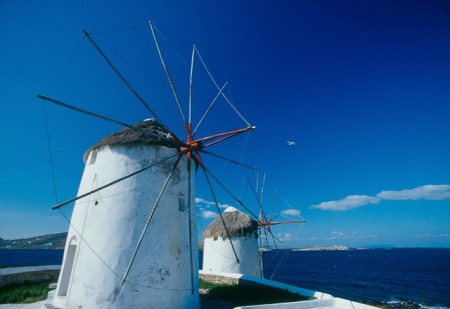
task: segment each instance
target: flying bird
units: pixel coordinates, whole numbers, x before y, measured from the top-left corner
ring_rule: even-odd
[[[293,141],[289,141],[289,139],[287,142],[288,146],[295,146],[296,144],[297,143]]]

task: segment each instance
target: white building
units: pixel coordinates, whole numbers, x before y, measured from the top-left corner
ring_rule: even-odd
[[[195,217],[195,209],[189,205],[189,195],[194,196],[194,172],[190,173],[192,190],[188,190],[187,156],[183,156],[174,170],[159,201],[158,197],[178,157],[178,150],[173,141],[171,134],[151,118],[138,123],[130,128],[126,128],[103,139],[89,149],[85,156],[86,165],[80,185],[78,196],[101,187],[154,164],[154,166],[76,201],[66,244],[62,267],[52,304],[56,308],[199,308],[198,283],[198,259]],[[144,234],[144,229],[153,211],[155,211]]]
[[[223,219],[228,230],[228,235],[220,217],[217,218],[208,225],[203,235],[204,242],[203,257],[203,273],[207,274],[210,273],[235,273],[259,277],[261,276],[260,261],[260,254],[258,244],[258,227],[257,222],[252,219],[246,214],[233,207],[228,207],[222,214]]]

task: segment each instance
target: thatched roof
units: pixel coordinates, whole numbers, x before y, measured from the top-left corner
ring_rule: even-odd
[[[251,218],[246,214],[240,211],[233,207],[228,207],[222,214],[225,223],[231,238],[232,237],[241,237],[254,236],[258,237],[258,226],[256,221]],[[215,240],[217,240],[219,236],[226,240],[227,236],[227,232],[219,216],[215,220],[210,223],[206,229],[203,234],[203,238],[211,237]]]
[[[86,161],[90,152],[103,146],[120,145],[147,144],[145,145],[161,145],[169,147],[176,148],[172,133],[165,128],[154,119],[147,119],[133,125],[132,127],[128,127],[123,129],[104,138],[91,147],[82,158]]]

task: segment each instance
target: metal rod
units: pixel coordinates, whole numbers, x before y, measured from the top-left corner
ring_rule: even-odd
[[[53,153],[51,150],[50,138],[48,122],[47,111],[45,100],[44,99],[43,106],[44,111],[45,127],[46,130],[47,148],[50,161],[51,174],[52,178],[53,187],[55,198],[55,203],[59,203],[58,195],[57,193],[56,180],[54,166],[53,157]]]
[[[204,172],[205,177],[207,181],[209,188],[215,203],[218,213],[223,225],[225,230],[234,254],[236,259],[236,263],[240,264],[240,261],[235,249],[232,241],[230,235],[230,233],[221,213],[219,205],[216,196],[209,178],[205,168],[203,164],[200,164]]]
[[[151,21],[149,21],[149,24],[154,40],[160,59],[164,69],[174,96],[181,115],[183,119],[184,123],[186,123],[186,119],[183,112],[177,95],[168,69],[164,61],[156,36],[153,25]]]
[[[283,224],[292,224],[303,223],[308,222],[305,220],[293,220],[291,221],[274,222],[270,221],[265,222],[268,224],[259,224],[262,226],[280,225]]]
[[[75,107],[54,99],[44,96],[40,95],[37,95],[37,97],[46,101],[48,101],[61,106],[74,110],[81,113],[85,114],[111,122],[127,127],[136,129],[135,127],[126,123],[112,119],[108,117],[98,114],[79,108]],[[165,140],[170,143],[175,142],[175,145],[180,144],[180,141],[175,138],[177,137],[173,137],[173,142],[172,140],[148,131],[146,131],[146,135],[151,135],[159,139],[161,139]]]
[[[236,164],[255,171],[259,171],[259,169],[250,166],[239,162],[234,160],[230,159],[224,157],[210,152],[203,149],[200,150],[200,151],[207,154],[218,158],[228,162]]]
[[[247,176],[245,177],[250,186],[250,187],[252,190],[253,194],[254,194],[259,206],[261,207],[261,201],[259,200],[259,196],[258,196],[256,191],[252,185],[248,177]],[[265,222],[265,218],[261,218],[263,222]]]
[[[261,189],[260,206],[260,210],[261,214],[264,218],[264,222],[266,222],[267,221],[266,216],[263,209],[264,195],[264,191],[265,181],[266,173],[263,173],[263,179]]]
[[[280,265],[284,264],[285,260],[286,262],[288,251],[285,251],[284,255],[281,257],[272,274],[269,279],[270,280],[272,280],[273,277],[280,266]],[[276,249],[278,249],[277,246]],[[274,243],[276,244],[275,241]]]
[[[82,31],[100,54],[105,60],[108,64],[119,77],[131,91],[135,96],[147,109],[158,121],[161,125],[165,126],[161,120],[157,115],[143,99],[131,85],[112,63],[109,59],[95,42],[86,30],[83,29]]]
[[[91,112],[88,111],[74,106],[69,105],[60,101],[38,94],[37,97],[46,101],[52,102],[53,103],[76,111],[85,114],[98,118],[111,122],[127,127],[132,127],[132,125],[127,124],[120,121],[115,120],[102,115]]]
[[[126,270],[121,283],[122,287],[126,281],[127,277],[138,252],[143,239],[149,225],[155,213],[156,209],[159,204],[159,202],[177,166],[182,156],[178,156],[178,157],[174,164],[170,173],[166,179],[163,185],[153,206],[150,214],[147,220],[143,230],[141,234],[131,259]]]
[[[192,106],[193,84],[193,70],[194,62],[195,48],[196,50],[195,44],[193,47],[191,60],[190,75],[189,97],[189,120],[188,118],[189,130],[191,125],[192,121]]]
[[[226,193],[227,193],[251,215],[252,215],[254,219],[258,222],[260,222],[260,221],[256,215],[247,207],[243,204],[243,202],[236,197],[223,183],[219,181],[217,177],[203,165],[203,169],[221,186]]]
[[[130,174],[126,176],[120,178],[105,185],[93,190],[60,204],[53,207],[52,210],[60,209],[61,208],[75,201],[90,195],[94,193],[102,190],[113,185],[131,177],[136,175],[157,165],[167,160],[176,156],[178,156],[178,154],[177,154],[170,156],[152,164],[144,168]]]
[[[195,135],[196,132],[206,116],[209,112],[212,107],[220,95],[223,91],[226,86],[227,86],[228,82],[226,82],[219,91],[219,92],[215,97],[203,115],[200,120],[192,134],[193,135]]]
[[[218,143],[226,139],[228,139],[237,135],[244,132],[250,131],[256,128],[255,126],[250,126],[244,128],[227,132],[220,133],[209,136],[195,140],[195,141],[192,142],[195,143],[207,141],[220,137],[224,136],[226,137],[219,140],[203,146],[203,147],[207,147],[214,144]]]
[[[191,210],[192,205],[191,194],[192,196],[191,179],[191,168],[192,160],[188,160],[188,178],[189,176],[188,183],[188,220],[189,228],[188,226],[189,238],[189,252],[190,263],[191,285],[191,294],[194,295],[195,293],[195,284],[194,263],[193,253],[192,242],[193,233],[192,228],[192,219],[191,215],[192,208]],[[194,212],[195,214],[195,209]]]
[[[230,106],[243,121],[249,126],[250,126],[249,122],[243,117],[230,101],[225,95],[226,94],[221,94],[226,101]],[[199,49],[196,49],[198,56],[204,67],[209,76],[215,85],[218,90],[219,88],[219,87],[209,71],[198,50]]]

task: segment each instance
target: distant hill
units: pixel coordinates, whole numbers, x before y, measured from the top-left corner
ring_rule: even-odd
[[[294,249],[291,251],[342,251],[353,250],[345,246],[330,246],[328,247],[311,247]]]
[[[51,234],[39,236],[28,238],[24,238],[12,240],[7,240],[0,238],[0,249],[64,249],[65,243],[67,236],[67,232],[61,233]]]

